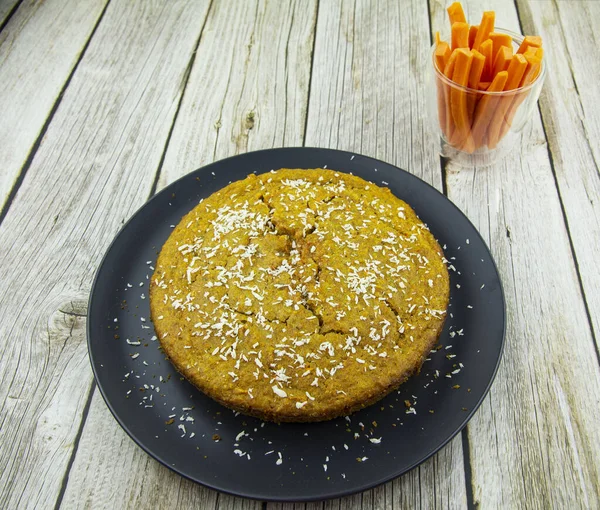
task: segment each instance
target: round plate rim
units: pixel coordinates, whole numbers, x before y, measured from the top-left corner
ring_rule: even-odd
[[[139,447],[148,455],[170,470],[191,481],[213,490],[234,496],[260,501],[277,502],[300,502],[323,501],[353,495],[374,488],[406,474],[425,462],[443,448],[462,431],[477,411],[488,394],[497,374],[503,356],[506,338],[506,301],[502,282],[496,263],[486,242],[468,217],[445,195],[433,186],[415,175],[391,163],[355,152],[335,149],[316,147],[291,146],[251,151],[218,160],[188,172],[166,186],[141,205],[121,227],[104,253],[96,271],[90,292],[86,317],[86,331],[88,354],[95,382],[106,405],[119,425],[135,443]],[[251,494],[224,489],[206,480],[200,480],[170,464],[159,455],[155,453],[140,440],[120,417],[112,405],[100,380],[91,343],[90,318],[93,308],[95,291],[107,258],[114,246],[130,224],[155,200],[161,195],[169,193],[170,189],[184,179],[189,179],[190,175],[207,172],[213,167],[235,159],[242,159],[250,154],[285,152],[294,150],[316,151],[341,154],[367,159],[375,163],[389,166],[402,173],[404,177],[416,181],[432,190],[457,211],[462,218],[471,226],[489,255],[492,267],[497,277],[502,307],[502,332],[497,359],[489,380],[484,390],[474,406],[465,414],[465,418],[448,437],[423,456],[408,467],[398,472],[389,473],[378,480],[361,485],[355,484],[347,490],[338,491],[324,497],[317,495],[300,498],[273,497],[266,494]],[[344,173],[350,173],[343,170],[335,170]]]

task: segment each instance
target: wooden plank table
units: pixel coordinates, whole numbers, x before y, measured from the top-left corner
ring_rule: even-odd
[[[432,146],[426,122],[425,70],[433,30],[444,26],[446,5],[443,1],[329,0],[185,0],[128,2],[124,0],[0,0],[0,508],[267,508],[271,509],[398,508],[600,508],[600,273],[595,262],[600,248],[600,129],[598,40],[593,26],[600,13],[599,1],[495,0],[463,2],[469,19],[478,19],[484,9],[496,9],[496,26],[543,36],[549,70],[538,110],[525,130],[521,149],[491,168],[461,168],[439,158]],[[505,288],[508,324],[504,358],[489,395],[464,431],[426,463],[386,485],[340,500],[306,504],[272,504],[226,496],[187,481],[155,462],[131,441],[112,418],[95,385],[87,356],[85,329],[87,299],[97,266],[118,229],[151,195],[185,173],[218,159],[256,149],[302,145],[344,149],[382,159],[406,169],[444,192],[476,224],[496,260]]]

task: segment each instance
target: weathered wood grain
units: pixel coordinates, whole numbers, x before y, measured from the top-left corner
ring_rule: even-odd
[[[275,510],[321,510],[325,507],[323,502],[316,502],[314,503],[272,503],[268,505],[270,509]]]
[[[247,151],[274,147],[302,145],[305,124],[316,12],[316,1],[295,1],[290,4],[275,1],[256,0],[249,2],[218,2],[210,16],[201,42],[167,152],[158,185],[159,189],[188,172],[213,161]]]
[[[109,7],[54,116],[13,203],[0,226],[0,360],[0,508],[54,507],[73,448],[92,379],[87,358],[83,320],[91,282],[101,257],[121,225],[148,197],[182,90],[181,85],[207,10],[208,3],[178,1],[159,3],[114,2]]]
[[[43,2],[24,0],[0,34],[0,111],[6,120],[0,123],[0,206],[1,210],[49,115],[90,36],[102,12],[107,0],[64,1],[60,0],[50,0]],[[2,22],[2,10],[13,2],[2,2],[0,9],[0,25]]]
[[[429,135],[425,119],[425,73],[423,67],[430,45],[427,7],[420,3],[376,2],[357,2],[325,2],[320,6],[309,109],[306,145],[337,148],[351,150],[382,159],[408,170],[441,190],[441,175],[438,156],[427,150],[426,139]]]
[[[15,7],[18,4],[19,0],[0,0],[0,27],[6,22],[8,17],[9,17],[11,12]]]
[[[61,507],[70,509],[83,508],[167,508],[175,505],[186,494],[185,485],[191,483],[157,463],[140,448],[131,446],[132,441],[123,430],[115,426],[114,418],[101,398],[93,398],[87,420],[102,426],[114,435],[113,440],[106,444],[102,436],[92,438],[93,448],[86,449],[85,453],[88,457],[87,462],[94,465],[109,465],[113,468],[100,471],[79,470],[79,463],[75,464],[69,476],[69,482],[63,498]],[[212,500],[194,500],[195,508],[214,507],[214,495]],[[83,482],[87,490],[79,492],[71,489],[77,482]],[[123,490],[118,490],[125,486],[129,488],[126,501],[122,499]],[[99,396],[97,389],[94,394]],[[182,508],[178,503],[176,508]]]
[[[598,84],[600,73],[600,61],[588,56],[598,54],[598,40],[593,21],[600,18],[600,3],[593,1],[578,2],[577,7],[560,2],[538,1],[534,2],[518,2],[521,23],[525,32],[538,34],[543,37],[545,51],[552,65],[546,79],[545,89],[540,102],[544,127],[552,155],[555,174],[564,208],[598,348],[600,348],[600,277],[596,256],[600,250],[600,143],[600,118]]]
[[[242,508],[255,509],[260,508],[260,503],[235,498],[208,489],[204,489],[162,466],[134,444],[124,431],[116,425],[115,420],[96,390],[86,422],[92,424],[100,430],[110,431],[112,438],[108,442],[105,433],[94,436],[86,434],[82,439],[62,503],[61,508],[75,509],[80,508],[139,508],[143,509],[172,507],[180,509],[193,508],[205,510],[212,509]],[[105,469],[85,469],[87,465],[105,467]],[[85,465],[81,465],[81,458],[85,453]]]
[[[251,149],[267,148],[284,145],[302,145],[316,13],[316,2],[294,2],[290,5],[280,2],[259,0],[254,2],[217,2],[212,5],[195,57],[167,151],[159,182],[159,188],[201,165]],[[261,509],[261,503],[224,495],[185,480],[152,460],[125,436],[102,402],[102,398],[97,391],[92,400],[92,409],[85,424],[63,501],[67,508],[85,506],[85,501],[93,500],[98,508],[154,508],[154,502],[168,498],[180,508],[236,508]],[[140,494],[139,485],[141,479],[148,494]],[[96,454],[99,448],[109,451],[106,455]],[[126,458],[115,462],[118,454]]]
[[[379,158],[408,170],[440,189],[442,180],[439,158],[427,145],[425,75],[423,65],[430,48],[428,12],[426,2],[337,2],[320,2],[305,145],[344,149]],[[354,497],[326,503],[325,508],[385,508],[393,504],[399,508],[465,508],[467,504],[461,441],[459,436],[434,457],[400,479]]]
[[[600,372],[553,174],[539,114],[536,112],[531,124],[524,130],[522,147],[503,162],[487,169],[466,169],[447,164],[447,194],[474,222],[490,246],[503,280],[508,314],[506,346],[503,361],[489,396],[468,427],[473,498],[480,508],[597,508],[600,504],[599,476],[600,434],[597,424],[600,419]],[[497,10],[497,25],[518,31],[519,25],[514,5],[500,0],[488,0],[484,8]],[[441,2],[431,1],[434,29],[445,23],[444,6]],[[464,1],[475,20],[481,15],[482,4]],[[562,72],[555,66],[549,51],[549,64],[553,73]]]

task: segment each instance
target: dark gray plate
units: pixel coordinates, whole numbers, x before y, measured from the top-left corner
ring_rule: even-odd
[[[406,473],[438,451],[464,427],[487,393],[496,372],[504,345],[505,307],[500,279],[492,257],[476,229],[457,207],[435,189],[409,173],[375,159],[336,150],[309,148],[283,148],[250,153],[223,160],[188,174],[153,197],[126,224],[111,245],[99,269],[91,293],[88,315],[88,343],[91,362],[99,389],[112,413],[130,437],[152,457],[185,477],[223,492],[264,500],[318,500],[342,496],[368,489]],[[313,168],[325,166],[388,186],[394,194],[408,202],[436,236],[455,270],[451,270],[451,297],[448,320],[439,341],[443,348],[432,354],[420,373],[384,400],[349,417],[316,424],[273,424],[236,414],[206,397],[180,377],[161,352],[149,317],[148,286],[154,260],[173,227],[202,198],[252,172],[261,173],[284,167]],[[406,399],[416,414],[405,406]]]

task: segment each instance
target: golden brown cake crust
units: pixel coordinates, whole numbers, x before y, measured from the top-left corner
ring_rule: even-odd
[[[162,347],[177,369],[204,393],[232,409],[270,421],[321,421],[347,414],[371,404],[397,387],[419,369],[442,331],[449,297],[449,280],[443,254],[436,240],[407,204],[395,197],[390,191],[351,175],[322,169],[308,170],[283,169],[235,182],[205,199],[181,220],[161,250],[150,288],[151,315]]]

